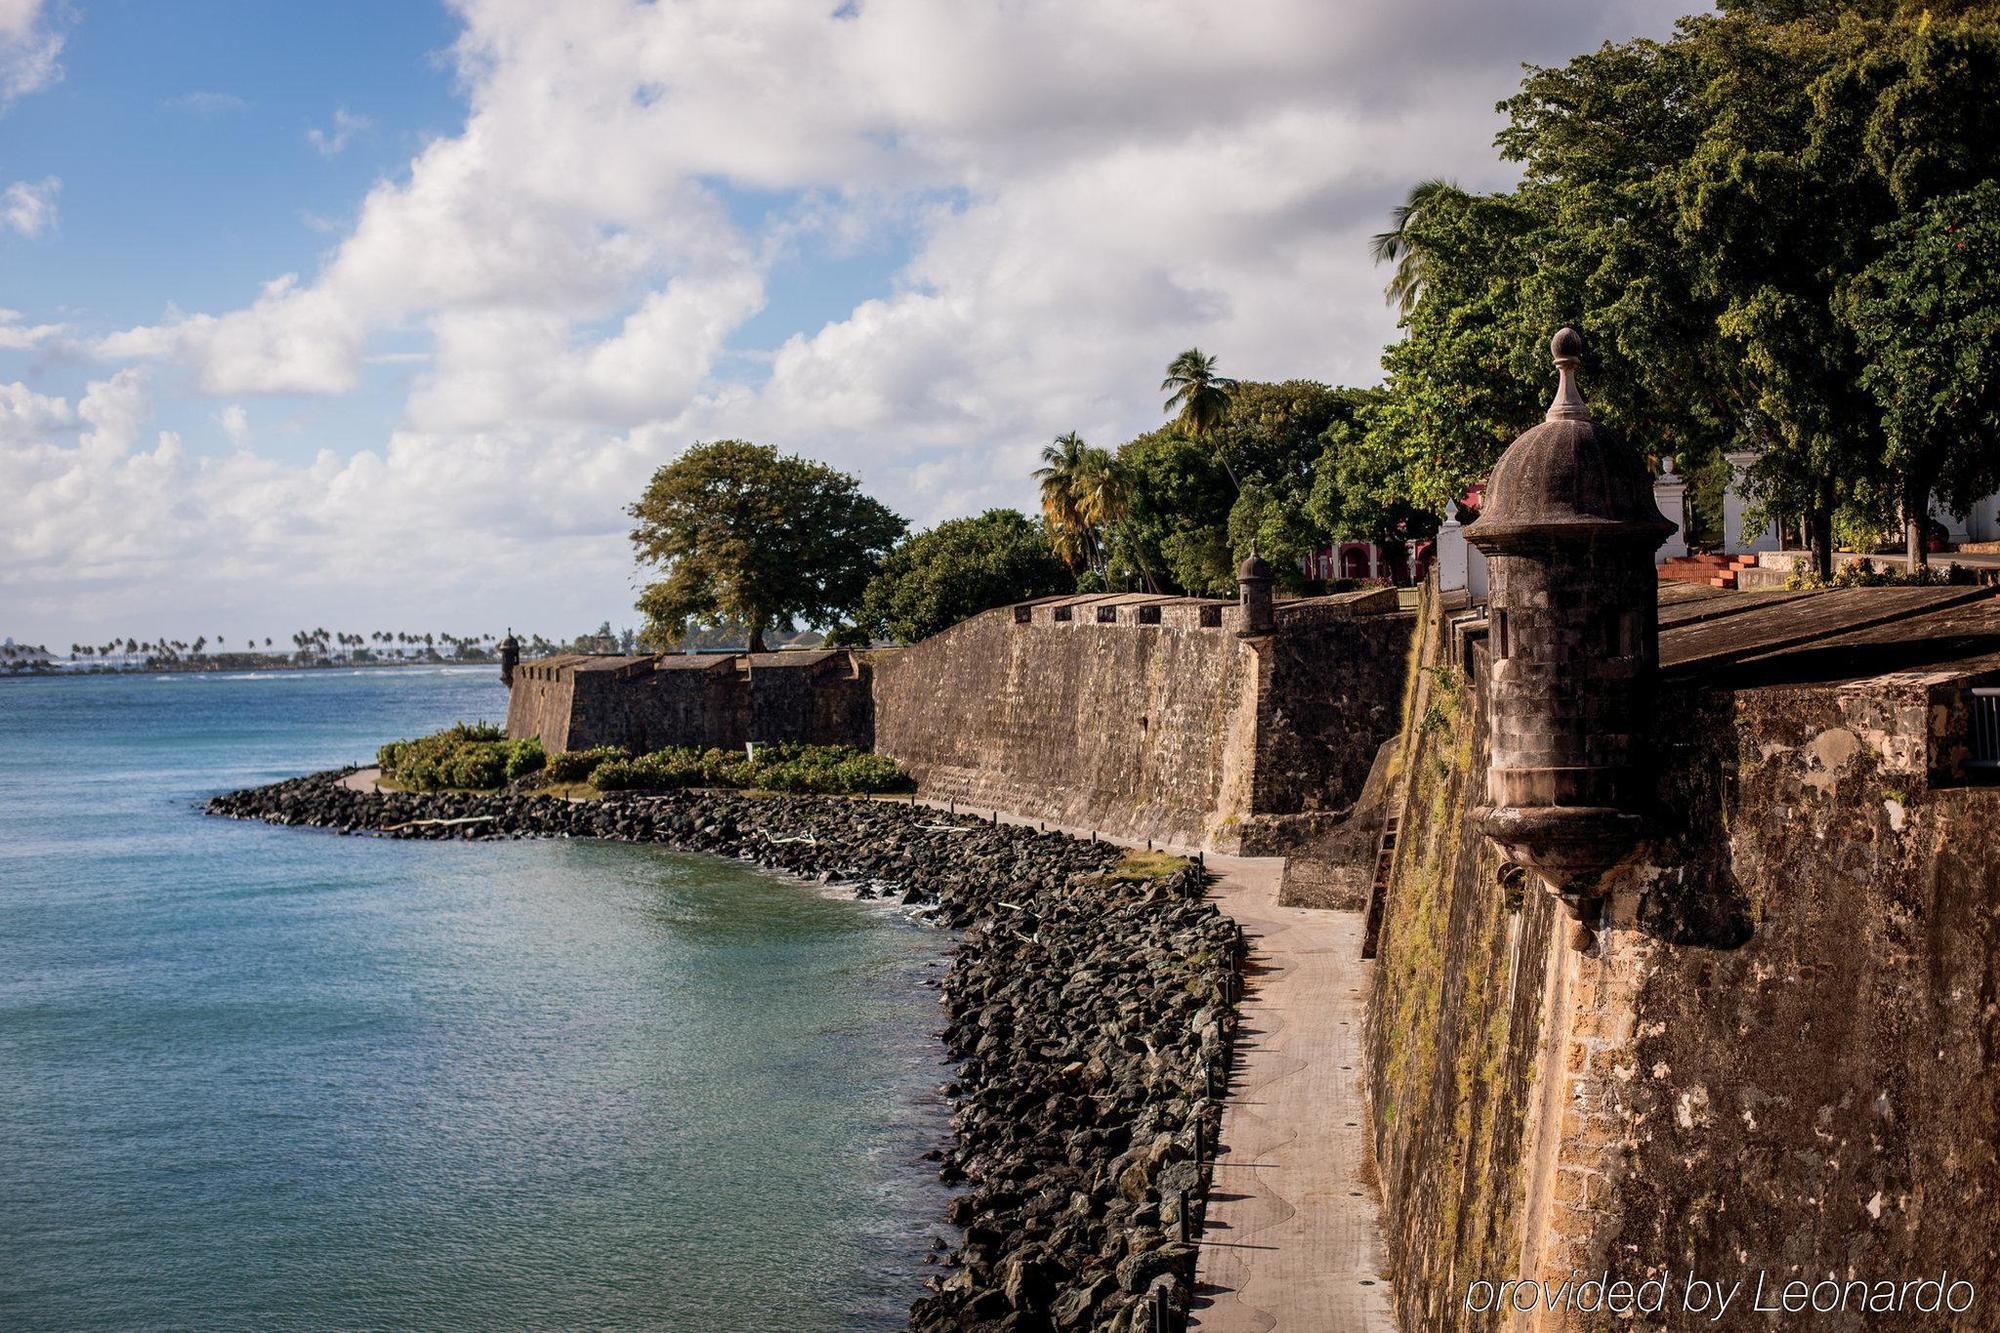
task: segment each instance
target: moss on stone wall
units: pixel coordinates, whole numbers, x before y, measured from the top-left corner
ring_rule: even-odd
[[[1437,614],[1425,605],[1405,696],[1399,841],[1390,879],[1371,1009],[1369,1055],[1375,1136],[1400,1323],[1404,1330],[1497,1326],[1461,1311],[1461,1295],[1471,1278],[1511,1274],[1518,1268],[1523,1139],[1533,1097],[1546,945],[1554,923],[1541,895],[1509,895],[1497,882],[1498,860],[1466,818],[1482,794],[1485,723],[1478,696],[1457,664],[1443,662]]]
[[[1463,1309],[1468,1282],[1526,1275],[1560,1280],[1573,1264],[1638,1279],[1657,1273],[1737,1281],[1814,1279],[1964,1277],[1981,1295],[1968,1327],[1998,1327],[2000,1156],[2000,789],[1934,785],[1956,716],[1937,705],[1940,677],[1918,675],[1736,690],[1715,678],[1684,680],[1660,700],[1649,734],[1651,840],[1638,862],[1607,879],[1611,905],[1596,948],[1572,953],[1552,900],[1532,881],[1512,891],[1468,816],[1480,802],[1485,742],[1479,679],[1441,661],[1440,625],[1428,606],[1405,697],[1399,828],[1368,1035],[1375,1132],[1400,1321],[1404,1330],[1498,1326],[1498,1319]],[[1617,1318],[1576,1314],[1545,1321],[1549,1328],[1613,1328]],[[1668,1310],[1648,1326],[1709,1327],[1707,1314]]]

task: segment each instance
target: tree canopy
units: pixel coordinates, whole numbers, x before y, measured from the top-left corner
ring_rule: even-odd
[[[1014,509],[993,509],[977,516],[948,520],[904,540],[885,559],[864,592],[857,621],[868,632],[911,644],[994,606],[1074,590],[1075,578],[1053,548],[1045,528]]]
[[[1150,570],[1163,585],[1197,595],[1228,595],[1235,591],[1235,568],[1253,545],[1294,587],[1304,581],[1297,568],[1299,558],[1321,545],[1326,537],[1306,507],[1330,429],[1347,422],[1369,397],[1368,391],[1334,389],[1315,381],[1296,380],[1277,383],[1242,381],[1233,387],[1221,413],[1198,439],[1176,422],[1136,437],[1119,448],[1113,460],[1126,500],[1126,520],[1107,533],[1108,567],[1113,578],[1143,578]]]
[[[675,643],[693,622],[718,618],[739,621],[748,629],[750,651],[764,651],[764,630],[797,619],[824,629],[855,608],[883,556],[908,527],[905,521],[862,492],[856,479],[826,465],[738,439],[697,444],[655,471],[641,499],[627,510],[636,523],[630,534],[641,564],[663,574],[644,588],[636,605],[647,620],[647,639],[660,647]]]
[[[1385,353],[1386,393],[1323,471],[1315,497],[1322,523],[1358,536],[1402,509],[1435,511],[1485,472],[1510,437],[1533,420],[1553,378],[1543,349],[1553,328],[1572,323],[1589,335],[1587,386],[1599,413],[1649,454],[1678,456],[1683,472],[1698,474],[1725,448],[1762,451],[1751,486],[1772,513],[1803,518],[1824,561],[1836,511],[1923,510],[1935,485],[1947,505],[1983,484],[1977,430],[1932,420],[1930,438],[1955,440],[1938,462],[1911,446],[1915,419],[1888,404],[1912,372],[1911,339],[1890,337],[1892,324],[1950,304],[1944,285],[1977,277],[1945,266],[1921,219],[2000,174],[2000,32],[1991,3],[1937,6],[1749,0],[1681,21],[1672,40],[1607,45],[1560,66],[1528,71],[1497,144],[1524,172],[1515,191],[1475,197],[1423,182],[1382,239],[1383,257],[1397,264],[1389,296],[1406,302],[1401,339]],[[1967,371],[1954,401],[1976,399],[1977,368]]]

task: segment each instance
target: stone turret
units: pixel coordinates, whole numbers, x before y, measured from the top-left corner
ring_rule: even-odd
[[[1243,614],[1243,626],[1239,633],[1245,637],[1270,633],[1274,627],[1272,591],[1273,575],[1270,566],[1257,555],[1253,546],[1251,553],[1241,564],[1238,571],[1239,596]]]
[[[1640,838],[1644,796],[1636,771],[1638,737],[1646,722],[1658,655],[1658,593],[1653,553],[1674,526],[1657,510],[1643,457],[1594,421],[1575,383],[1584,342],[1566,327],[1550,343],[1561,384],[1544,420],[1507,448],[1491,474],[1481,514],[1465,537],[1489,558],[1490,756],[1487,805],[1478,812],[1482,830],[1508,858],[1536,873],[1585,927],[1578,944],[1587,945],[1603,899],[1597,887],[1604,873],[1632,855]]]
[[[502,684],[511,688],[515,670],[520,660],[520,646],[510,627],[506,636],[499,645],[499,655]]]

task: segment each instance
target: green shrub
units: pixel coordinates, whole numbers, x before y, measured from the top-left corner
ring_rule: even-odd
[[[1807,562],[1802,561],[1794,567],[1784,586],[1790,590],[1817,590],[1830,587],[1839,588],[1889,586],[1938,586],[1970,582],[1970,574],[1955,562],[1944,565],[1932,564],[1910,568],[1899,565],[1879,567],[1866,556],[1837,566],[1831,580],[1821,579]]]
[[[545,770],[552,782],[579,782],[590,778],[598,767],[607,761],[625,759],[629,754],[624,748],[616,746],[601,746],[583,750],[559,752],[548,757]]]
[[[590,781],[600,790],[665,789],[706,785],[698,754],[688,748],[676,748],[631,758],[606,760],[595,769]]]
[[[398,785],[412,790],[469,789],[493,789],[543,768],[546,757],[538,739],[507,740],[499,728],[488,724],[460,724],[430,736],[387,743],[378,750],[378,762],[385,776]]]
[[[590,780],[599,790],[666,789],[699,786],[831,794],[855,794],[909,790],[913,785],[907,774],[891,759],[846,746],[771,745],[758,745],[754,760],[740,753],[715,749],[697,751],[690,747],[675,747],[628,759],[616,758],[600,761]]]

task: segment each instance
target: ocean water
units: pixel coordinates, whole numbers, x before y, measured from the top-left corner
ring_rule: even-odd
[[[592,841],[467,844],[401,843],[207,818],[196,807],[210,793],[367,758],[380,741],[505,711],[495,670],[489,667],[0,681],[0,1329],[644,1328],[697,1331],[893,1329],[902,1323],[945,1197],[920,1155],[945,1135],[934,991],[944,940],[876,905],[842,901],[736,864]]]

